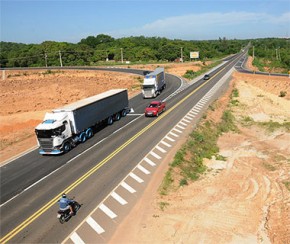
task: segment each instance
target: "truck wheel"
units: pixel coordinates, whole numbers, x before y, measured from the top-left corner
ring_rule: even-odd
[[[71,150],[71,146],[69,142],[67,142],[65,143],[63,149],[64,147],[64,153],[66,153],[70,151]]]
[[[111,115],[107,120],[107,124],[110,125],[114,124],[113,123],[113,119]]]
[[[86,134],[87,138],[91,138],[93,135],[93,130],[90,128],[89,127],[86,131]]]
[[[80,136],[80,140],[83,144],[86,140],[87,138],[87,136],[85,132],[82,132]]]
[[[127,115],[127,111],[128,110],[124,109],[121,114],[122,117],[125,117]]]
[[[115,116],[115,121],[119,121],[121,117],[120,113],[117,113]]]

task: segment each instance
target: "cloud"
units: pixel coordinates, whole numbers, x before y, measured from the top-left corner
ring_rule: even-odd
[[[212,12],[211,13],[193,14],[181,16],[176,16],[157,20],[139,27],[128,29],[114,31],[107,33],[115,37],[134,36],[161,36],[176,39],[207,39],[216,38],[216,36],[236,36],[236,38],[248,38],[251,34],[255,35],[255,31],[264,33],[274,26],[283,23],[290,25],[290,12],[285,13],[280,16],[276,16],[264,13],[244,12],[230,12],[226,13]],[[276,35],[275,30],[272,34]],[[191,38],[196,36],[200,38]],[[270,32],[268,36],[272,36]]]

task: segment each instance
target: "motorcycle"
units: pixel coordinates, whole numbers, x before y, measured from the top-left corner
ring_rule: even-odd
[[[63,224],[63,223],[68,221],[72,216],[70,213],[70,209],[65,209],[67,210],[58,210],[57,218],[58,218],[60,223]],[[81,206],[77,201],[73,201],[71,204],[74,212],[74,216],[77,213]]]

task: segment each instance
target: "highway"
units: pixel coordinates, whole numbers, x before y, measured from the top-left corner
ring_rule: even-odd
[[[17,159],[1,168],[1,243],[11,242],[18,243],[22,242],[37,243],[52,243],[61,242],[67,238],[77,227],[120,183],[159,142],[194,105],[198,103],[211,88],[228,72],[233,68],[244,54],[241,53],[211,73],[211,79],[207,81],[201,79],[186,88],[182,87],[180,78],[167,74],[167,87],[157,99],[166,99],[167,105],[167,111],[157,118],[145,118],[143,114],[145,106],[151,101],[147,99],[145,101],[140,94],[129,100],[134,111],[111,126],[107,126],[101,129],[87,142],[79,145],[67,154],[56,156],[42,156],[35,150]],[[57,200],[64,191],[70,196],[75,196],[77,201],[82,204],[81,211],[67,223],[62,226],[56,218],[58,207]],[[228,87],[225,81],[222,86],[213,93],[206,104],[210,104]],[[116,224],[122,220],[114,220]],[[128,72],[141,72],[131,70]],[[204,112],[200,111],[199,116]]]

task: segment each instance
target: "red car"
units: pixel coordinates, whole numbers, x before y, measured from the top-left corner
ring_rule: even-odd
[[[161,101],[152,101],[146,108],[145,110],[145,114],[146,118],[148,116],[157,116],[161,113],[166,110],[166,103]]]

